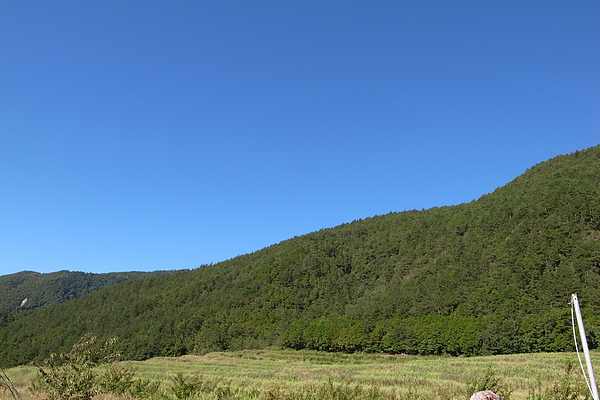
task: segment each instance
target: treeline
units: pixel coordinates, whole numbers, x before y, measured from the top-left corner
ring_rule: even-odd
[[[300,350],[307,349],[335,352],[369,352],[418,355],[463,355],[470,356],[486,354],[500,354],[534,352],[551,352],[570,351],[573,347],[572,327],[569,323],[569,310],[558,310],[547,315],[531,317],[516,325],[507,319],[494,317],[478,317],[440,316],[430,315],[421,317],[395,318],[370,323],[340,317],[308,320],[302,319],[293,322],[280,338],[280,344],[284,347]],[[586,324],[588,328],[589,343],[592,348],[597,347],[600,328],[598,317],[586,312]]]
[[[336,351],[376,351],[418,354],[494,354],[519,352],[572,350],[568,302],[572,293],[579,293],[593,347],[596,343],[597,319],[600,309],[600,198],[600,146],[569,155],[561,156],[535,166],[503,187],[468,204],[376,216],[294,238],[247,255],[189,271],[176,272],[167,276],[130,280],[56,306],[39,309],[0,328],[0,362],[11,365],[46,357],[49,352],[66,351],[87,331],[105,338],[119,336],[119,351],[128,359],[253,348],[275,345]]]
[[[329,319],[305,320],[295,320],[281,338],[281,344],[285,347],[296,349],[309,349],[339,352],[378,352],[398,354],[402,353],[407,354],[438,355],[442,354],[459,355],[475,355],[481,352],[482,333],[485,327],[485,318],[444,316],[428,316],[402,319],[396,318],[370,323],[363,321],[356,321],[341,317]]]

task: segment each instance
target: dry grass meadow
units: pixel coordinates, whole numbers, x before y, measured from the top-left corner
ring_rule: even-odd
[[[253,350],[236,352],[212,353],[201,356],[186,356],[175,358],[155,358],[140,362],[118,362],[117,366],[133,370],[136,377],[153,383],[153,390],[136,398],[191,400],[220,399],[258,399],[262,400],[315,399],[467,399],[478,386],[490,386],[503,394],[506,400],[538,400],[572,398],[574,393],[579,393],[578,398],[585,398],[585,384],[575,353],[550,353],[476,357],[419,357],[396,355],[326,353],[310,351],[270,350]],[[37,374],[35,367],[25,366],[5,370],[23,400],[38,400],[46,398],[42,393],[35,393],[29,389]],[[94,397],[101,400],[132,399],[132,395],[105,394]],[[0,398],[11,399],[10,393],[4,387],[0,391]],[[593,360],[600,362],[600,354],[593,352]],[[566,371],[568,364],[573,367],[570,373]],[[187,387],[189,391],[178,390]]]

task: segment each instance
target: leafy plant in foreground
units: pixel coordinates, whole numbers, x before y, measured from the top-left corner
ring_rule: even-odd
[[[110,353],[108,348],[117,342],[116,338],[110,339],[103,343],[99,341],[98,337],[88,333],[79,340],[68,353],[52,354],[45,360],[46,368],[39,367],[38,385],[34,388],[45,392],[47,400],[89,400],[100,391],[97,375],[93,368],[100,365],[114,362],[118,356],[117,352]]]

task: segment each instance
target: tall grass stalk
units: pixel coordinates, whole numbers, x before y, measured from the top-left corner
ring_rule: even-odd
[[[21,400],[19,393],[6,373],[3,369],[0,369],[0,385],[4,391],[9,393],[12,398],[16,400]]]

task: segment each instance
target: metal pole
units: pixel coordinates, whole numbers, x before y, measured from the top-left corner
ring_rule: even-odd
[[[578,326],[587,367],[589,379],[591,387],[593,399],[596,400],[600,400],[599,396],[592,364],[589,350],[586,337],[582,318],[577,295],[572,293],[572,303],[575,309]]]

